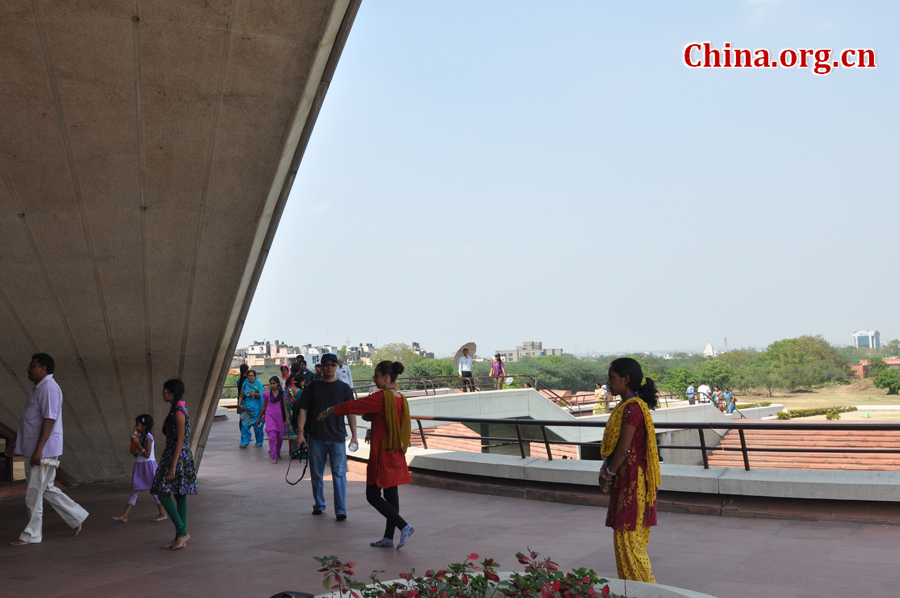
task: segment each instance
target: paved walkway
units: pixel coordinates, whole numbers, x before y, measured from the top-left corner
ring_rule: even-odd
[[[384,520],[365,503],[363,476],[352,475],[348,487],[348,521],[337,523],[330,508],[323,517],[311,517],[310,487],[306,480],[294,488],[284,483],[284,467],[269,464],[264,449],[238,450],[237,423],[233,419],[215,422],[200,474],[200,494],[190,499],[189,530],[193,538],[187,548],[176,553],[157,549],[174,535],[170,522],[149,523],[156,510],[148,495],[142,495],[127,525],[110,520],[124,509],[129,490],[121,486],[84,486],[67,492],[91,512],[83,533],[75,539],[53,511],[46,515],[44,543],[16,549],[8,545],[26,523],[22,497],[0,500],[0,590],[2,596],[64,596],[68,598],[166,596],[265,598],[285,589],[321,592],[321,576],[312,557],[330,554],[358,562],[362,576],[374,569],[385,570],[387,579],[413,567],[419,571],[442,566],[471,552],[496,558],[504,568],[519,569],[513,554],[528,547],[550,556],[564,567],[588,566],[607,576],[615,576],[611,531],[604,527],[605,509],[406,486],[401,489],[401,511],[418,530],[403,551],[370,548],[367,543],[380,537]],[[748,519],[662,512],[652,534],[649,551],[658,582],[701,591],[722,598],[768,595],[783,597],[834,596],[899,597],[900,585],[900,527],[867,524]]]

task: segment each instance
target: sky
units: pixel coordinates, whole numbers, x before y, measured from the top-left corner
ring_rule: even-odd
[[[277,339],[293,344],[413,343],[442,356],[473,340],[482,356],[532,340],[576,354],[646,351],[700,351],[711,341],[716,349],[765,346],[780,339],[815,333],[842,347],[857,329],[879,329],[884,342],[900,336],[898,245],[900,162],[900,93],[898,73],[900,3],[781,0],[616,3],[610,2],[465,1],[443,2],[363,0],[314,130],[238,344]],[[809,68],[688,68],[682,55],[687,44],[708,42],[715,48],[767,48],[776,58],[782,49],[873,48],[878,68],[840,68],[819,77]]]

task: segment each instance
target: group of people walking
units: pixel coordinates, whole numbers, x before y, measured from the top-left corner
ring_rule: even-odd
[[[312,515],[322,515],[327,509],[324,484],[325,464],[330,463],[333,491],[333,507],[336,521],[346,521],[347,427],[350,432],[349,450],[354,451],[359,447],[355,414],[372,423],[364,440],[370,445],[367,473],[366,498],[387,520],[384,536],[370,544],[377,547],[394,547],[395,530],[401,531],[397,549],[404,545],[415,530],[399,514],[399,485],[410,483],[411,479],[405,458],[410,440],[409,406],[405,397],[397,391],[396,380],[405,368],[400,362],[384,361],[376,365],[373,380],[376,392],[355,401],[349,368],[335,354],[322,355],[316,374],[311,372],[302,359],[290,365],[281,365],[281,377],[274,376],[269,379],[269,390],[263,390],[252,369],[243,369],[239,387],[238,410],[241,414],[241,449],[249,445],[252,427],[257,445],[261,447],[264,437],[268,438],[270,456],[274,464],[280,460],[283,441],[286,437],[292,446],[306,444],[308,448],[310,476],[313,499]]]
[[[736,399],[731,388],[725,387],[722,391],[719,385],[715,385],[711,389],[707,381],[703,381],[701,385],[695,389],[695,382],[690,382],[688,387],[685,393],[685,397],[690,405],[695,405],[695,400],[700,403],[710,403],[714,405],[721,411],[729,413],[733,413],[736,409]]]
[[[249,368],[240,386],[241,448],[249,446],[251,428],[258,446],[263,445],[263,422],[268,431],[272,461],[277,462],[284,436],[291,442],[308,443],[314,515],[322,515],[327,508],[323,479],[326,457],[331,463],[335,520],[346,521],[346,428],[350,427],[350,450],[357,444],[356,414],[370,423],[365,440],[370,446],[366,472],[366,500],[386,519],[384,534],[370,546],[401,549],[416,530],[400,514],[399,486],[412,482],[405,455],[410,445],[411,421],[408,400],[397,390],[396,381],[405,368],[400,362],[382,361],[375,368],[373,379],[376,392],[354,401],[351,385],[337,377],[338,357],[329,353],[322,357],[320,379],[297,363],[282,368],[282,378],[272,377],[266,391]],[[639,363],[630,357],[613,360],[603,390],[623,399],[610,414],[601,446],[602,464],[598,480],[601,491],[610,495],[606,526],[613,528],[617,571],[620,578],[655,583],[647,552],[651,527],[657,525],[656,502],[660,478],[660,465],[651,410],[656,408],[658,392],[652,379],[644,377]],[[40,542],[44,498],[78,535],[89,513],[53,485],[62,450],[62,392],[53,378],[54,362],[48,354],[37,353],[28,366],[28,377],[34,384],[26,402],[15,440],[7,448],[7,455],[26,455],[28,525],[13,545],[20,546]],[[113,518],[126,523],[140,491],[149,490],[160,509],[153,521],[173,520],[175,538],[159,548],[177,550],[187,546],[187,495],[197,494],[197,473],[190,446],[191,428],[183,381],[171,378],[162,385],[162,399],[170,406],[162,428],[166,444],[158,463],[154,457],[153,418],[148,413],[137,416],[130,451],[135,458],[132,493],[123,514]]]
[[[43,504],[46,500],[78,536],[89,513],[55,486],[55,477],[63,452],[62,391],[54,378],[55,362],[47,353],[35,353],[27,369],[28,377],[34,384],[27,398],[16,435],[6,447],[6,456],[21,455],[25,457],[26,493],[25,501],[29,522],[17,541],[12,542],[12,546],[23,546],[42,542]],[[126,523],[140,491],[149,490],[160,509],[153,522],[171,519],[175,527],[175,538],[160,548],[175,550],[182,549],[190,538],[187,532],[187,495],[197,493],[196,470],[190,446],[191,429],[189,415],[183,399],[185,388],[181,380],[173,379],[163,383],[162,398],[170,407],[162,429],[166,444],[158,464],[154,456],[153,418],[147,414],[137,416],[129,450],[135,458],[132,477],[132,491],[123,515],[113,518]]]

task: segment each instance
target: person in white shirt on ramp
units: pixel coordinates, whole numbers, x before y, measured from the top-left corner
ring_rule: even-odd
[[[342,381],[349,385],[352,389],[354,385],[352,376],[351,369],[349,365],[345,365],[344,358],[338,357],[338,367],[336,373],[337,379]]]
[[[25,501],[29,516],[29,522],[17,541],[11,542],[14,547],[42,542],[42,526],[43,504],[45,499],[74,531],[75,537],[81,532],[83,522],[88,516],[88,512],[54,485],[59,458],[63,452],[62,406],[63,394],[53,376],[55,365],[52,357],[44,353],[33,354],[28,370],[28,378],[35,384],[27,398],[14,442],[7,445],[6,454],[9,458],[15,454],[25,456],[24,465],[27,485]]]
[[[472,368],[473,362],[472,357],[469,356],[467,348],[463,349],[463,354],[459,359],[458,369],[460,376],[463,380],[463,392],[469,392],[467,391],[475,392],[474,380],[472,378]]]
[[[705,402],[711,402],[712,391],[710,387],[706,381],[703,381],[699,388],[697,390],[698,400],[701,404]]]

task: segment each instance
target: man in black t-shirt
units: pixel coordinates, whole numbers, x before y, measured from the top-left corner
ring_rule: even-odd
[[[312,381],[300,396],[298,404],[300,409],[297,427],[308,435],[310,458],[310,477],[315,503],[312,515],[321,515],[325,508],[324,484],[323,479],[326,457],[330,460],[333,485],[336,520],[341,521],[346,520],[346,434],[344,417],[330,417],[318,422],[317,416],[328,408],[353,399],[352,388],[336,378],[337,356],[330,353],[322,357],[323,375],[321,379]],[[357,444],[356,416],[348,416],[351,433],[351,443]]]

